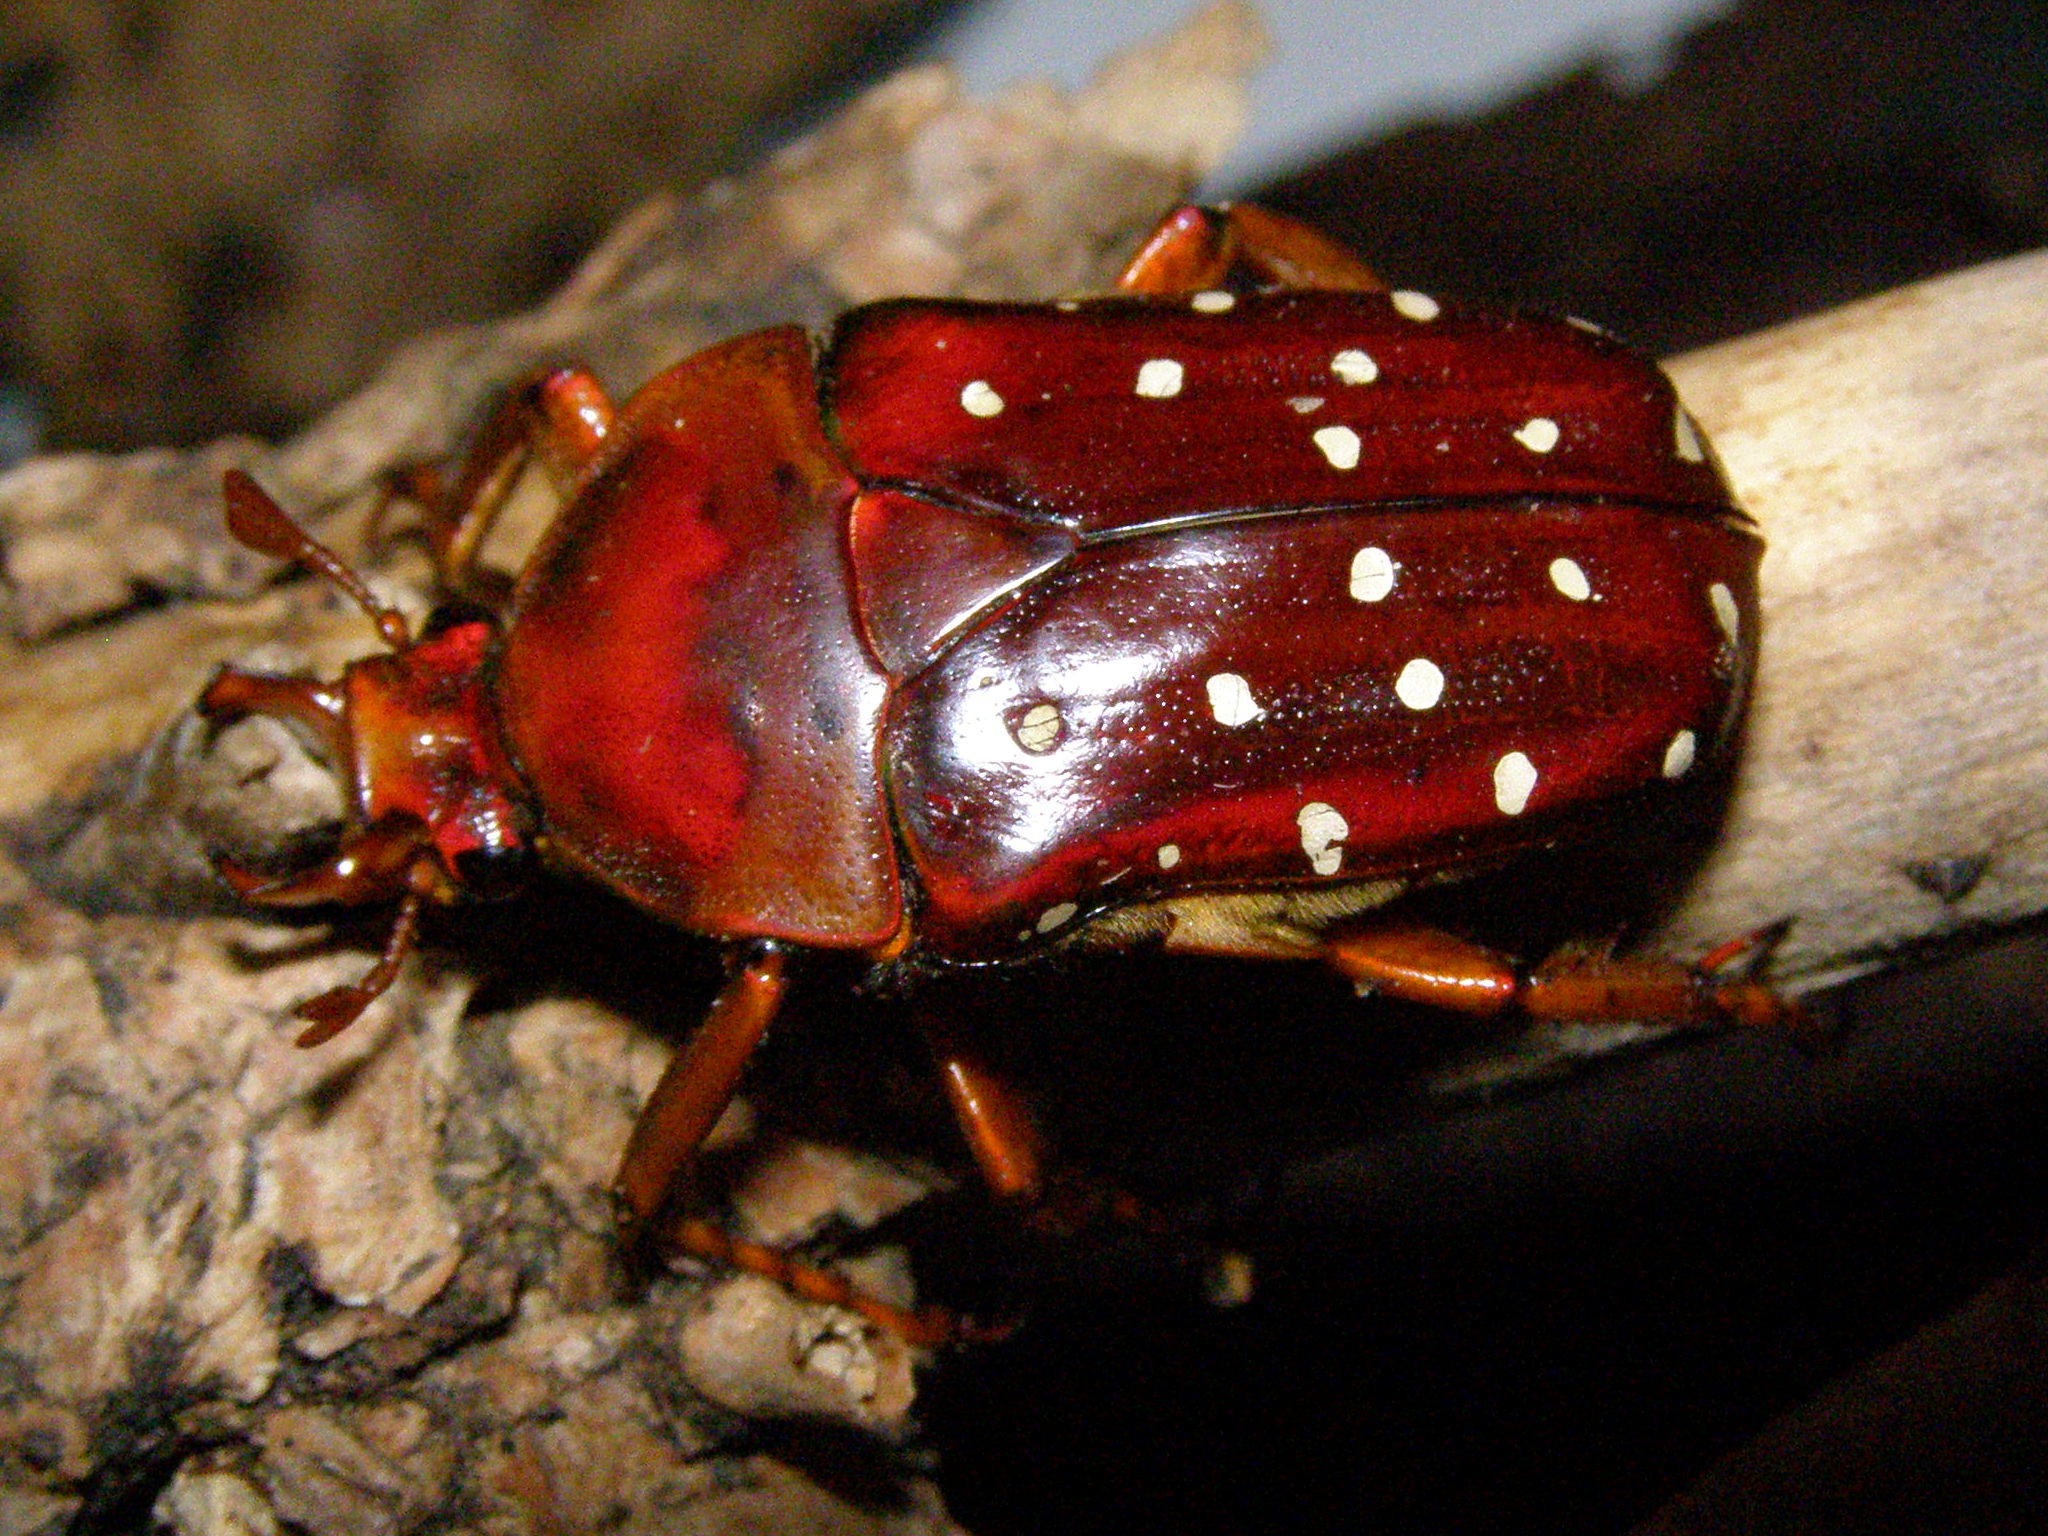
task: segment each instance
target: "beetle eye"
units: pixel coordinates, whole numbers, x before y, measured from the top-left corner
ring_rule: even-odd
[[[529,883],[536,863],[533,846],[525,841],[468,848],[453,856],[453,872],[467,894],[484,901],[502,900],[517,894]]]

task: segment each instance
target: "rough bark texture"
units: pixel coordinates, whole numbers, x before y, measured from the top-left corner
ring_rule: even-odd
[[[0,481],[9,598],[22,635],[0,677],[0,811],[11,831],[0,872],[6,993],[0,1008],[0,1098],[17,1133],[0,1182],[0,1531],[135,1529],[151,1508],[176,1531],[947,1530],[951,1522],[900,1446],[915,1391],[901,1343],[751,1281],[626,1283],[603,1189],[667,1046],[626,1013],[574,996],[472,1006],[473,972],[426,957],[334,1050],[297,1052],[282,1025],[291,1003],[361,969],[363,955],[316,932],[231,915],[208,873],[208,851],[253,848],[334,814],[334,788],[289,738],[253,721],[209,737],[184,710],[218,660],[332,667],[365,647],[362,616],[306,582],[256,595],[275,572],[230,547],[220,527],[220,468],[245,462],[353,556],[380,471],[449,452],[493,393],[540,360],[578,355],[620,389],[713,337],[902,290],[1026,295],[1099,286],[1137,235],[1200,174],[1237,128],[1240,79],[1262,47],[1249,13],[1226,5],[1119,65],[1074,100],[1042,88],[973,104],[935,69],[899,76],[746,179],[641,211],[539,312],[414,343],[373,386],[288,445],[33,462]],[[734,1199],[743,1227],[770,1242],[873,1224],[924,1187],[887,1166],[792,1145],[751,1161]],[[767,1454],[753,1418],[825,1420],[866,1432],[822,1451],[798,1434]],[[869,1285],[901,1292],[908,1281],[887,1250],[862,1262]],[[86,628],[143,595],[189,598]],[[710,976],[676,979],[694,1001]]]

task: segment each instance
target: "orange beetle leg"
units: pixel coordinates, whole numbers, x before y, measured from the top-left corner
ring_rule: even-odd
[[[1043,1190],[1041,1137],[1028,1107],[1008,1083],[993,1072],[966,1044],[960,1031],[922,1010],[920,1021],[937,1066],[951,1108],[989,1190],[1000,1199],[1027,1202],[1038,1200]]]
[[[749,963],[734,973],[717,996],[702,1026],[670,1063],[635,1123],[614,1184],[614,1197],[628,1238],[638,1240],[685,1182],[698,1150],[736,1093],[744,1067],[779,1009],[786,988],[781,951],[764,945]]]
[[[1516,1001],[1522,987],[1513,966],[1502,956],[1446,933],[1419,925],[1386,925],[1334,936],[1322,949],[1321,959],[1361,987],[1378,993],[1476,1016],[1499,1014]]]
[[[628,1244],[664,1259],[689,1256],[765,1277],[803,1299],[844,1307],[914,1344],[935,1345],[977,1336],[968,1324],[941,1308],[906,1309],[878,1300],[834,1273],[793,1258],[775,1248],[742,1240],[686,1210],[691,1167],[705,1139],[736,1093],[745,1065],[776,1015],[786,990],[782,952],[765,944],[726,982],[702,1026],[667,1068],[633,1130],[613,1188],[620,1221]]]
[[[1357,257],[1306,224],[1251,205],[1182,206],[1161,221],[1120,275],[1117,286],[1129,292],[1168,295],[1228,287],[1234,278],[1261,287],[1365,291],[1382,291],[1386,285]]]
[[[1508,960],[1475,944],[1429,928],[1409,924],[1366,928],[1328,940],[1319,954],[1325,962],[1361,986],[1394,997],[1477,1016],[1492,1016],[1513,1008],[1537,1019],[1688,1025],[1725,1024],[1779,1030],[1798,1037],[1812,1032],[1812,1020],[1801,1006],[1746,975],[1724,980],[1718,974],[1737,960],[1754,963],[1783,930],[1782,925],[1717,948],[1699,966],[1652,958],[1616,958],[1578,948],[1563,951],[1524,978]]]
[[[290,721],[307,728],[336,761],[345,760],[347,743],[344,719],[344,697],[340,688],[315,679],[254,673],[224,665],[209,683],[198,704],[199,712],[210,720],[225,723],[249,716],[264,716]]]
[[[533,373],[508,392],[473,444],[453,485],[441,492],[438,475],[419,475],[413,486],[428,493],[425,527],[441,581],[449,591],[464,591],[473,577],[481,546],[527,463],[537,457],[557,487],[566,490],[592,461],[611,430],[616,409],[595,377],[585,370],[565,367]]]
[[[968,1032],[923,1007],[919,1018],[958,1124],[990,1192],[1013,1207],[1027,1225],[1050,1236],[1067,1237],[1104,1223],[1164,1234],[1171,1228],[1167,1220],[1137,1197],[1110,1184],[1063,1169],[1046,1175],[1042,1139],[1029,1107],[1013,1085],[991,1068],[970,1042]]]

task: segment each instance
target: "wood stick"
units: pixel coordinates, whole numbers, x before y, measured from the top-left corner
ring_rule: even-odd
[[[1779,975],[1806,987],[1868,969],[1896,950],[2031,916],[2048,904],[2048,441],[2048,254],[2032,254],[1942,278],[1678,359],[1670,369],[1770,544],[1763,570],[1763,658],[1743,758],[1721,840],[1671,921],[1647,943],[1683,954],[1789,914],[1797,920],[1778,956]]]

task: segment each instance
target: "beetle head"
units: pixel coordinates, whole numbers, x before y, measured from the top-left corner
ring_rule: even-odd
[[[222,861],[219,872],[244,900],[272,906],[398,902],[399,911],[379,962],[362,980],[303,1003],[295,1012],[310,1022],[299,1043],[316,1044],[347,1026],[390,982],[413,937],[422,902],[504,898],[522,889],[535,863],[536,817],[501,745],[483,670],[498,624],[488,613],[452,607],[436,613],[416,639],[400,613],[379,603],[357,575],[289,518],[247,475],[230,470],[225,481],[229,528],[241,542],[263,553],[293,560],[329,578],[364,609],[389,649],[348,664],[338,683],[221,668],[200,700],[200,711],[215,722],[262,714],[307,727],[333,758],[348,786],[345,828],[329,858],[277,877]]]

